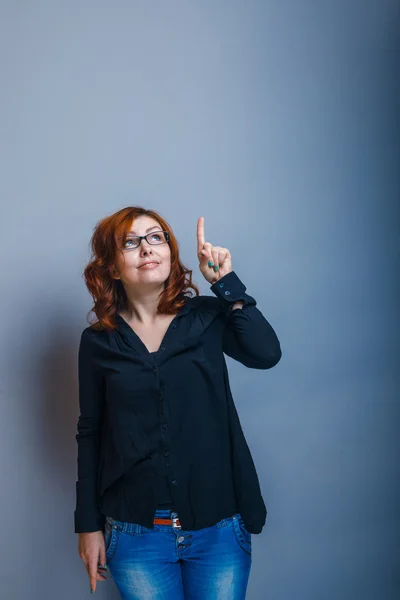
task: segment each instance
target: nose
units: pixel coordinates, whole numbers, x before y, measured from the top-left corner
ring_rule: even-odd
[[[152,250],[150,245],[144,237],[141,241],[140,248],[140,250],[141,254],[145,254]]]

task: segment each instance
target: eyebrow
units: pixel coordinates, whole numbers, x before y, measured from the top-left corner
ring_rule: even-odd
[[[146,233],[154,229],[158,229],[161,230],[160,226],[153,226],[145,230],[145,234]],[[128,233],[132,234],[137,235],[136,232],[132,231],[128,232]]]

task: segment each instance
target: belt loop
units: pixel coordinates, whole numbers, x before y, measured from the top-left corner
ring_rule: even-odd
[[[183,527],[179,524],[178,526],[177,522],[179,519],[178,515],[175,511],[171,512],[171,517],[173,529],[174,528],[179,530]]]

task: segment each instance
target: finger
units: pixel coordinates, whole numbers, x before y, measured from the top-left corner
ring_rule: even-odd
[[[197,234],[198,252],[200,252],[205,242],[204,223],[204,217],[199,217],[197,224]]]
[[[214,264],[212,268],[216,271],[217,269],[213,268],[215,267],[217,267],[219,268],[219,253],[220,247],[216,246],[214,246],[212,250],[212,259]]]
[[[219,250],[218,257],[218,263],[220,268],[222,268],[226,259],[228,258],[229,253],[228,249],[224,248],[222,248]]]
[[[202,257],[199,252],[199,258],[202,263],[206,263],[209,261],[213,261],[212,250],[213,247],[211,243],[207,242],[205,242],[200,250],[201,254],[202,252]]]
[[[207,261],[212,263],[215,264],[214,253],[214,247],[211,243],[207,242],[206,241],[203,248],[207,249],[206,250],[206,253]],[[210,268],[212,268],[210,264]]]
[[[99,563],[103,568],[105,564],[106,566],[106,557],[105,544],[104,542],[104,546],[102,546],[99,552]]]
[[[97,571],[101,573],[107,573],[108,571],[108,567],[103,565],[99,565],[98,563],[97,567]]]
[[[98,575],[97,570],[97,566],[96,561],[91,561],[88,566],[89,579],[90,585],[90,589],[94,592],[96,591],[96,587],[97,575]]]
[[[98,566],[97,569],[97,575],[100,576],[98,575],[102,576],[102,578],[101,580],[109,578],[112,578],[112,575],[109,569],[107,568],[102,567]]]

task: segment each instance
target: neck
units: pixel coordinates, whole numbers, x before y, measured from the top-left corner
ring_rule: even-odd
[[[130,322],[147,323],[153,322],[158,313],[157,309],[159,301],[159,297],[162,290],[158,289],[154,290],[142,291],[140,293],[129,291],[127,291],[127,302],[123,311],[120,312],[124,318]]]

